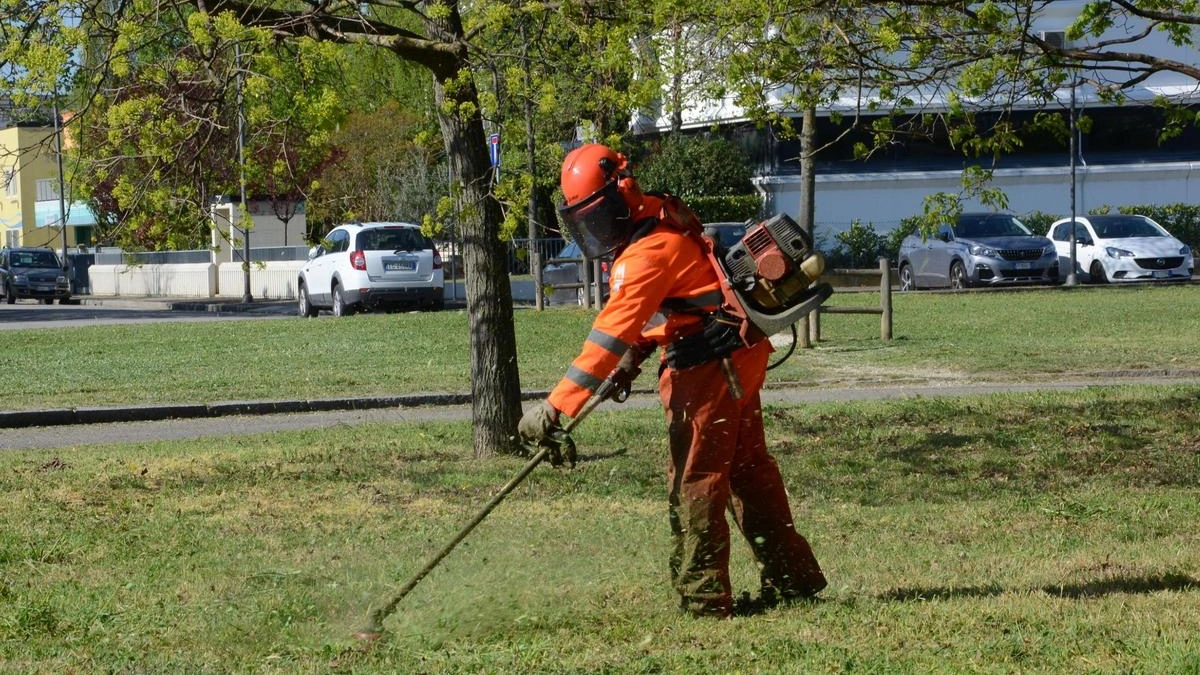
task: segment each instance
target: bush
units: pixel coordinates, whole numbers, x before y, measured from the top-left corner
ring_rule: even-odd
[[[901,219],[899,226],[884,235],[884,239],[881,254],[887,257],[893,264],[897,264],[899,260],[899,249],[904,238],[919,231],[920,218],[916,216]]]
[[[696,214],[702,222],[740,222],[748,220],[758,220],[763,218],[763,204],[758,195],[732,195],[728,196],[703,196],[686,199],[686,203]]]
[[[848,230],[836,234],[835,239],[840,243],[834,252],[836,261],[845,260],[850,268],[857,268],[874,266],[883,249],[885,238],[877,232],[872,223],[864,224],[856,218]]]
[[[1058,216],[1040,211],[1034,211],[1018,219],[1034,234],[1047,236],[1051,226],[1054,221],[1059,219]]]
[[[741,147],[730,141],[717,137],[690,136],[672,134],[634,170],[642,189],[668,191],[691,203],[694,198],[753,194],[754,190],[751,180],[753,172],[749,159]]]

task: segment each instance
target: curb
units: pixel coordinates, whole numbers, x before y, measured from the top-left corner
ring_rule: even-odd
[[[144,310],[152,308],[164,311],[213,312],[243,312],[267,310],[273,311],[293,307],[296,302],[289,300],[263,300],[247,303],[240,300],[194,299],[169,299],[111,296],[79,296],[78,301],[83,305],[124,309],[139,309]]]
[[[121,407],[90,407],[11,411],[0,411],[0,428],[21,428],[164,420],[206,418],[239,415],[262,415],[430,406],[464,405],[473,401],[470,394],[439,393],[409,395],[297,400],[253,401],[227,401],[204,404],[170,404]],[[548,391],[522,392],[522,400],[540,399],[549,395]]]

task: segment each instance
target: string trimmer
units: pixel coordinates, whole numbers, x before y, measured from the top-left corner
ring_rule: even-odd
[[[543,461],[549,456],[553,449],[547,445],[539,448],[523,468],[507,483],[497,493],[479,513],[469,522],[406,583],[383,604],[371,612],[367,626],[353,635],[358,640],[371,641],[380,638],[383,632],[383,621],[395,611],[401,601],[434,569],[473,531],[510,492],[523,482],[526,477]],[[603,382],[584,407],[559,434],[567,437],[601,402],[615,394],[629,394],[618,389],[611,376]],[[562,442],[570,442],[568,438]]]

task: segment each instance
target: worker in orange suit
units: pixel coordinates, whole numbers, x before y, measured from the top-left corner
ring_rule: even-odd
[[[566,203],[559,209],[567,230],[589,259],[613,253],[609,303],[598,315],[580,353],[548,398],[524,413],[518,431],[527,443],[555,446],[561,435],[560,413],[574,418],[610,375],[626,395],[643,359],[657,347],[664,347],[658,385],[669,429],[669,515],[674,541],[669,570],[683,610],[696,616],[730,617],[735,610],[728,570],[730,534],[726,513],[728,508],[761,566],[761,590],[755,608],[814,596],[827,583],[807,540],[796,531],[781,474],[766,447],[759,395],[772,346],[763,336],[747,340],[740,324],[722,311],[722,280],[709,255],[699,221],[678,198],[641,191],[625,157],[604,145],[588,144],[569,152],[564,161],[560,180]]]

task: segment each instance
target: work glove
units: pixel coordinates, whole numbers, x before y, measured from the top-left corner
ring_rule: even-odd
[[[637,347],[630,347],[625,353],[609,377],[614,386],[608,398],[619,403],[626,401],[631,393],[633,381],[641,374],[640,363],[645,359],[649,352],[643,352]]]
[[[745,344],[741,336],[739,319],[722,314],[713,314],[705,317],[703,329],[674,341],[665,348],[666,361],[669,367],[676,370],[682,370],[728,356]]]
[[[525,412],[518,424],[518,432],[523,442],[531,446],[549,450],[548,459],[553,466],[561,466],[565,461],[573,468],[576,462],[576,448],[574,442],[559,423],[559,411],[550,405],[548,401],[543,400]]]

